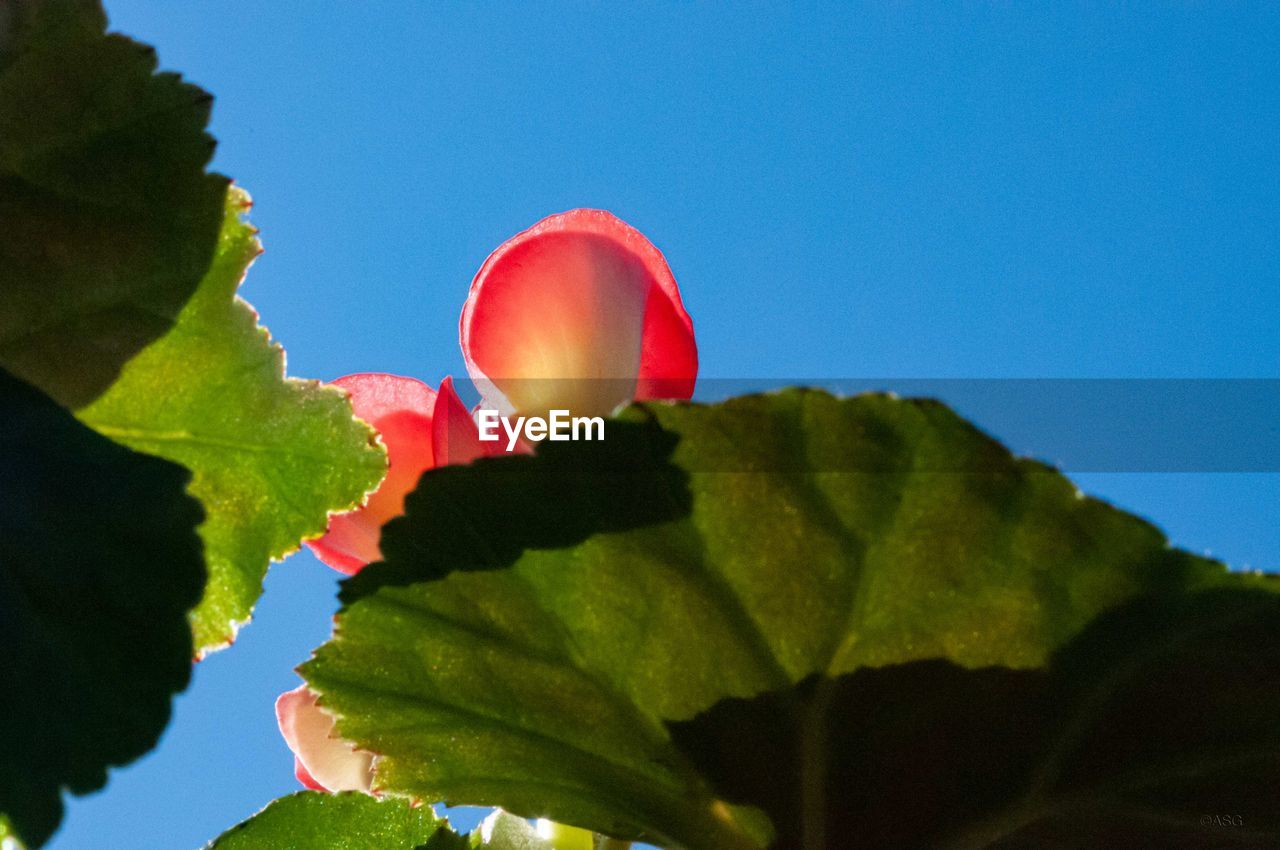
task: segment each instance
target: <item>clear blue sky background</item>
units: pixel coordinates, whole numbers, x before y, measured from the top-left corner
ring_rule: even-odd
[[[107,0],[113,27],[156,45],[162,62],[215,93],[216,166],[252,191],[266,249],[243,290],[287,349],[291,374],[325,379],[364,369],[400,372],[431,381],[464,374],[455,327],[470,279],[490,249],[544,215],[580,205],[609,208],[645,232],[667,253],[695,322],[706,377],[1280,377],[1280,14],[1259,4],[1184,4],[1157,14],[1063,5],[1054,10],[978,6],[677,4],[474,4]],[[72,802],[55,848],[194,848],[294,786],[289,755],[276,730],[271,701],[297,681],[290,670],[327,636],[336,576],[304,553],[273,569],[257,616],[235,647],[200,664],[158,751],[114,775],[106,792]],[[1179,544],[1244,565],[1280,567],[1280,475],[1079,475],[1083,488],[1158,520]],[[1049,457],[1054,446],[1024,446]]]

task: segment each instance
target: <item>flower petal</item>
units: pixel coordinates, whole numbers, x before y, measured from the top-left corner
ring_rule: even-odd
[[[280,696],[276,702],[276,712],[280,731],[295,756],[295,774],[305,786],[327,791],[357,791],[370,792],[373,778],[372,757],[369,753],[358,750],[350,743],[335,736],[334,719],[319,707],[316,696],[305,684]]]
[[[433,449],[437,466],[469,464],[475,458],[498,453],[493,450],[501,444],[480,441],[478,428],[472,416],[456,393],[451,377],[445,377],[436,396],[432,419],[433,435]]]
[[[631,398],[688,398],[692,393],[698,364],[692,326],[664,257],[642,234],[605,210],[579,209],[549,217],[504,243],[485,262],[473,281],[460,324],[461,343],[468,370],[489,407],[538,415],[554,408],[568,409],[579,415],[606,415]]]
[[[294,759],[295,767],[295,778],[306,788],[310,790],[323,791],[327,790],[314,779],[306,769],[299,758],[295,755]]]
[[[437,395],[429,386],[415,379],[382,373],[362,373],[343,377],[332,383],[349,392],[355,414],[378,430],[388,453],[388,473],[379,487],[361,508],[332,517],[326,535],[307,544],[322,562],[343,573],[353,574],[367,564],[380,559],[379,540],[381,526],[388,520],[403,513],[404,498],[413,489],[424,470],[433,467],[432,421]]]

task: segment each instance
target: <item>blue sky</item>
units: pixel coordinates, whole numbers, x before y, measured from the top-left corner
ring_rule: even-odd
[[[607,207],[642,230],[667,254],[695,323],[705,377],[768,379],[958,377],[1280,377],[1280,13],[1261,4],[1183,4],[1157,13],[1098,6],[722,4],[559,4],[291,3],[106,0],[113,27],[157,46],[163,67],[180,71],[215,94],[216,166],[251,191],[266,248],[243,291],[287,350],[292,375],[326,378],[373,369],[427,379],[464,375],[456,321],[472,276],[490,249],[547,214],[578,206]],[[276,732],[271,700],[297,681],[290,670],[327,636],[336,576],[303,553],[274,568],[256,618],[235,647],[200,664],[158,751],[114,775],[106,792],[74,802],[53,848],[192,848],[294,787],[289,754]],[[1179,544],[1240,564],[1280,568],[1280,474],[1092,474],[1076,476],[1083,488],[1157,520]],[[1052,458],[1054,445],[1020,447]]]

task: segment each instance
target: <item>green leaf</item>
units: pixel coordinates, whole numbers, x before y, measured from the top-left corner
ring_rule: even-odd
[[[446,822],[436,817],[430,806],[413,807],[406,799],[390,798],[381,800],[362,793],[350,792],[335,794],[307,791],[276,800],[256,815],[229,830],[209,845],[210,850],[380,850],[413,850],[424,844],[434,850],[451,847],[447,842],[431,844],[433,836],[451,834]]]
[[[1255,589],[1142,599],[1103,616],[1055,655],[1047,671],[987,667],[971,671],[938,659],[864,670],[835,679],[812,676],[793,688],[748,699],[726,699],[692,721],[673,724],[673,738],[727,800],[764,808],[779,831],[778,850],[850,846],[977,848],[995,845],[1099,847],[1280,846],[1280,821],[1273,790],[1280,786],[1280,596]]]
[[[205,131],[212,97],[171,74],[157,74],[154,51],[119,35],[104,35],[105,17],[98,3],[75,0],[10,0],[0,12],[0,365],[37,385],[72,409],[93,400],[111,384],[126,361],[170,328],[210,264],[220,225],[227,179],[204,172],[214,145]]]
[[[201,529],[209,570],[209,585],[192,618],[197,646],[205,650],[229,642],[259,596],[268,562],[295,550],[301,540],[324,533],[329,512],[349,509],[378,484],[385,470],[385,454],[366,425],[353,418],[349,402],[338,390],[284,376],[284,352],[257,323],[255,311],[234,294],[249,264],[261,251],[253,228],[240,217],[249,207],[248,196],[234,188],[228,195],[225,221],[213,264],[172,331],[131,361],[108,392],[78,415],[96,430],[136,449],[177,461],[195,472],[190,491],[204,504],[209,517]]]
[[[530,823],[525,819],[500,810],[495,810],[469,837],[468,846],[477,850],[579,850],[580,847],[558,846],[540,837]],[[585,833],[588,842],[585,850],[593,850],[590,841],[590,833]]]
[[[8,850],[23,850],[24,846],[12,828],[6,817],[0,813],[0,846]]]
[[[722,699],[785,689],[814,674],[837,676],[870,667],[941,658],[962,667],[1038,668],[1101,613],[1137,597],[1256,582],[1168,546],[1162,534],[1143,521],[1080,495],[1069,481],[1044,465],[1016,458],[938,403],[877,396],[838,399],[817,391],[792,390],[709,406],[648,404],[625,414],[633,422],[651,419],[680,437],[671,462],[687,475],[687,492],[669,492],[671,504],[692,504],[685,516],[661,524],[599,534],[566,548],[544,549],[517,523],[427,510],[437,478],[468,476],[478,494],[493,484],[500,459],[424,475],[402,518],[385,526],[382,546],[395,579],[380,586],[373,571],[340,617],[334,638],[302,669],[347,738],[378,754],[378,786],[428,799],[495,806],[620,836],[694,848],[758,846],[769,833],[757,814],[724,806],[695,765],[670,741],[664,721],[689,719]],[[476,556],[443,579],[406,584],[415,561],[459,532],[518,558]],[[657,464],[652,475],[670,486],[681,479]]]
[[[496,808],[466,840],[462,846],[474,850],[627,850],[631,845],[627,842],[619,842],[582,829],[552,822],[542,821],[536,829],[528,820]]]
[[[627,846],[593,839],[591,833],[578,830],[561,830],[571,836],[568,841],[550,841],[539,836],[529,821],[495,809],[475,831],[465,836],[454,831],[444,818],[437,818],[429,806],[413,806],[403,798],[377,798],[359,792],[328,793],[307,790],[273,801],[260,813],[234,827],[207,846],[209,850],[417,850],[569,850],[617,847],[622,850]]]
[[[388,559],[376,569],[365,569],[343,582],[340,598],[348,602],[386,585],[403,585],[442,577],[455,570],[496,569],[512,565],[526,549],[559,548],[581,543],[596,533],[631,529],[688,515],[690,504],[685,472],[667,463],[677,439],[653,423],[612,423],[607,441],[574,444],[546,442],[535,456],[516,455],[497,463],[486,461],[479,466],[451,466],[432,471],[432,486],[416,492],[416,513],[450,520],[451,533],[435,537],[427,549],[417,548],[415,536],[396,533],[396,528],[381,542]]]
[[[171,695],[187,686],[193,648],[186,614],[198,600],[205,578],[197,527],[203,515],[198,504],[183,492],[190,474],[175,464],[130,451],[91,431],[45,395],[0,370],[0,480],[3,484],[0,535],[0,724],[6,739],[0,750],[0,814],[18,838],[31,847],[44,843],[61,819],[63,787],[81,795],[104,785],[107,767],[130,761],[153,747],[169,716]]]

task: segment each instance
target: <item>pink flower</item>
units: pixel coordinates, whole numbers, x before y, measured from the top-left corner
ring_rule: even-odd
[[[488,257],[474,279],[460,321],[461,344],[468,370],[482,396],[482,406],[508,414],[544,415],[554,408],[582,416],[608,415],[628,400],[687,399],[692,395],[697,371],[697,355],[692,326],[664,257],[641,233],[606,211],[579,209],[547,218],[507,241]],[[446,377],[438,392],[416,379],[377,373],[350,374],[333,383],[349,392],[355,413],[379,431],[389,458],[388,475],[362,508],[333,517],[325,536],[308,544],[321,562],[350,575],[378,559],[381,525],[404,512],[404,500],[425,470],[503,452],[503,443],[480,442],[476,424]],[[281,696],[276,705],[281,731],[295,756],[297,777],[307,787],[331,790],[370,790],[372,757],[333,735],[334,720],[317,705],[315,695],[304,685]]]
[[[280,696],[276,702],[276,715],[281,733],[295,756],[295,776],[308,789],[327,791],[371,791],[373,777],[372,756],[334,735],[335,720],[318,705],[316,696],[305,684]]]
[[[326,535],[307,544],[320,561],[339,571],[350,575],[380,558],[379,537],[382,524],[403,513],[405,496],[414,489],[423,471],[448,464],[468,463],[497,444],[480,442],[474,422],[454,390],[451,378],[443,380],[439,393],[416,379],[380,373],[362,373],[346,376],[332,382],[349,393],[355,414],[371,424],[380,434],[388,453],[389,468],[386,477],[362,508],[332,517]]]
[[[507,241],[487,258],[474,279],[460,321],[460,339],[467,368],[488,407],[537,415],[553,408],[567,409],[578,415],[607,415],[630,399],[688,399],[692,394],[697,371],[697,354],[691,322],[664,256],[639,232],[605,210],[579,209],[549,217]]]
[[[461,343],[468,370],[484,398],[482,405],[503,411],[541,414],[558,407],[580,415],[607,415],[630,399],[688,399],[693,393],[698,359],[691,323],[664,257],[644,236],[608,211],[579,209],[547,218],[501,245],[484,263],[472,283],[460,322]],[[424,470],[502,452],[502,443],[480,443],[475,424],[446,377],[438,393],[414,378],[363,372],[333,382],[350,393],[355,413],[380,431],[391,464],[386,478],[362,508],[333,517],[326,535],[308,544],[321,562],[350,575],[379,558],[378,540],[382,524],[403,512],[404,497],[413,489]]]

